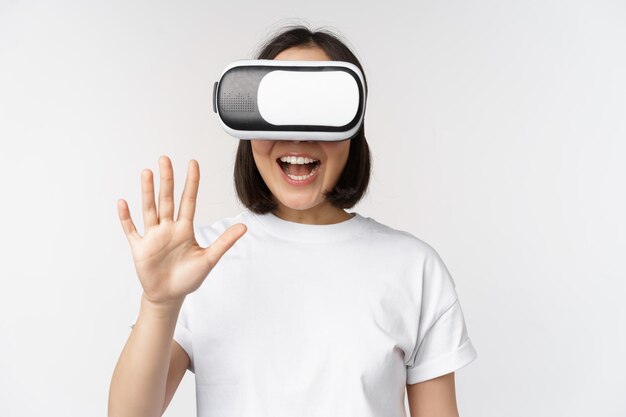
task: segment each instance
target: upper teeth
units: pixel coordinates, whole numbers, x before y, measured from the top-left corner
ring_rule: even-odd
[[[280,158],[280,161],[285,162],[292,164],[306,164],[314,162],[317,162],[317,160],[305,157],[285,156],[284,156]]]

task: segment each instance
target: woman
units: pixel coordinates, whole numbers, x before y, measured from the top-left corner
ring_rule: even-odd
[[[356,137],[341,142],[240,140],[235,163],[235,188],[245,208],[238,216],[223,219],[207,227],[192,226],[199,180],[198,162],[191,160],[177,220],[173,220],[173,173],[168,157],[160,157],[161,187],[157,213],[150,169],[142,173],[144,237],[138,235],[125,200],[118,201],[119,218],[130,244],[143,291],[139,315],[115,369],[110,387],[109,416],[150,416],[163,414],[187,368],[195,373],[198,416],[354,416],[405,417],[404,396],[407,391],[411,416],[458,416],[453,373],[477,357],[469,338],[453,281],[437,252],[421,239],[345,209],[353,207],[366,192],[370,173],[370,156],[363,127]],[[257,59],[348,61],[362,68],[353,53],[333,34],[296,27],[281,32],[264,45]]]

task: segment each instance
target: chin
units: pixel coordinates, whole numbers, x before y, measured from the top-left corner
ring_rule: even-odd
[[[294,210],[307,210],[317,206],[321,203],[319,202],[302,201],[298,199],[292,199],[282,200],[281,198],[280,203],[287,208]]]

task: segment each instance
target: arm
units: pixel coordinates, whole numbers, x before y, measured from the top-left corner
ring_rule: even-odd
[[[149,301],[142,295],[140,313],[114,370],[109,391],[108,410],[108,417],[122,417],[126,416],[141,417],[152,417],[161,415],[166,406],[166,389],[172,353],[173,336],[178,315],[182,304],[182,300],[162,305],[155,305]]]
[[[415,384],[407,384],[407,393],[411,417],[459,417],[456,401],[455,384],[455,374],[452,372],[442,376]]]
[[[114,370],[109,391],[108,417],[153,417],[162,415],[184,373],[183,365],[188,364],[179,349],[172,346],[177,320],[186,296],[198,289],[221,258],[247,230],[246,225],[242,223],[231,226],[207,248],[200,247],[195,237],[193,222],[199,182],[199,170],[197,161],[191,160],[188,165],[188,174],[183,193],[177,219],[174,221],[173,170],[169,157],[163,156],[158,160],[161,174],[158,209],[155,202],[152,171],[148,169],[141,171],[142,206],[144,221],[144,236],[138,233],[125,200],[118,200],[117,208],[122,227],[130,245],[137,274],[143,289],[139,315]]]

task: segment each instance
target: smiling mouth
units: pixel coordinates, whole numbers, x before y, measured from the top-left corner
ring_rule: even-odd
[[[318,169],[321,164],[320,160],[311,163],[303,164],[291,164],[287,162],[282,161],[278,157],[277,162],[286,174],[296,176],[308,176]]]

